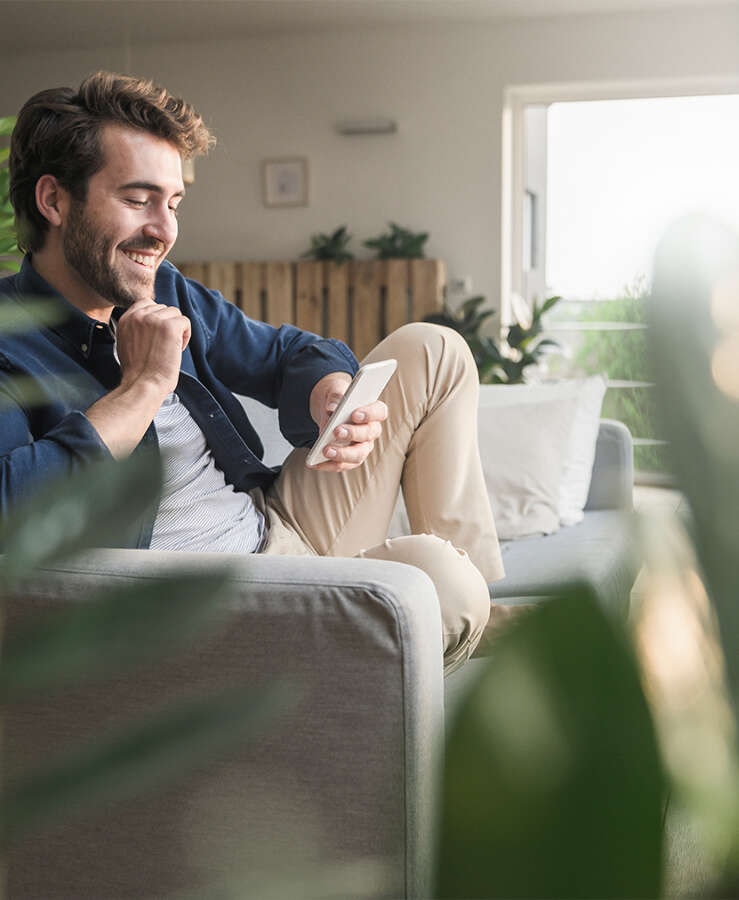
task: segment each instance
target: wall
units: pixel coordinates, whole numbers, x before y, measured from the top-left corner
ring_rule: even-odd
[[[307,247],[310,234],[346,223],[355,236],[355,250],[361,251],[361,241],[382,231],[388,220],[431,233],[427,252],[445,259],[452,277],[472,276],[472,289],[498,304],[500,276],[501,123],[504,87],[511,84],[735,75],[739,73],[739,7],[734,5],[696,10],[521,20],[495,25],[399,26],[335,32],[274,35],[207,43],[134,47],[127,56],[122,49],[20,53],[0,59],[0,113],[12,113],[33,91],[55,84],[73,84],[95,67],[125,68],[127,57],[132,71],[152,76],[193,102],[218,134],[219,144],[209,159],[197,163],[197,180],[187,195],[175,259],[293,258]],[[261,159],[302,154],[310,159],[310,205],[305,208],[266,210],[261,204]],[[339,119],[382,115],[398,119],[399,133],[389,137],[341,137],[332,130]]]

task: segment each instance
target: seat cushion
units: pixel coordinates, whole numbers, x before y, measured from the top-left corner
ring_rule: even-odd
[[[575,525],[561,528],[555,534],[518,539],[501,543],[503,562],[509,574],[502,580],[491,585],[491,597],[494,603],[509,607],[524,607],[548,600],[564,591],[574,582],[585,582],[594,590],[600,603],[616,615],[624,618],[628,613],[630,593],[640,566],[635,530],[635,516],[631,512],[610,510],[586,511],[583,521]],[[491,616],[490,623],[476,655],[485,654],[506,618]]]

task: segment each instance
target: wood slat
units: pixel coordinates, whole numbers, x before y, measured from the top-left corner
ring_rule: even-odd
[[[445,274],[443,262],[439,260],[410,260],[411,309],[410,313],[412,321],[419,321],[430,313],[439,311],[443,303],[444,294]]]
[[[226,299],[235,304],[237,299],[236,289],[237,281],[237,270],[240,264],[232,261],[212,261],[208,267],[208,286],[215,290],[219,290]]]
[[[299,328],[319,334],[324,334],[324,266],[314,261],[300,261],[295,264],[295,323]]]
[[[351,271],[351,266],[347,263],[341,264],[326,262],[324,272],[326,291],[326,335],[351,344],[349,309],[349,286]]]
[[[185,263],[178,266],[179,270],[186,278],[190,278],[204,284],[209,287],[206,277],[206,266],[202,263]]]
[[[262,293],[264,285],[263,278],[263,264],[256,262],[242,262],[240,266],[240,270],[237,276],[239,305],[243,312],[251,318],[259,320],[264,318],[262,299]]]
[[[385,261],[385,323],[384,332],[388,334],[410,321],[409,316],[410,311],[409,304],[409,268],[407,260],[396,259]]]
[[[266,294],[266,321],[277,327],[283,324],[292,324],[295,320],[293,297],[293,265],[288,262],[267,262],[264,267],[264,286]]]
[[[383,282],[383,267],[376,265],[374,261],[354,261],[352,265],[353,284],[352,307],[352,349],[360,361],[382,338],[382,313],[381,298]]]

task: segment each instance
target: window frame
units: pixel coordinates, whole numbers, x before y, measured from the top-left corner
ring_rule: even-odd
[[[514,323],[512,294],[525,296],[524,244],[524,198],[526,190],[525,168],[526,164],[525,108],[530,105],[545,106],[558,102],[641,99],[739,94],[739,75],[659,79],[553,83],[512,85],[505,88],[502,120],[501,263],[500,323],[503,327]],[[671,476],[650,472],[636,472],[638,483],[658,484],[671,483]],[[651,386],[647,383],[609,381],[609,388]],[[664,442],[635,436],[635,444],[659,444]],[[608,329],[609,323],[590,323],[591,330]],[[634,323],[621,323],[619,328],[640,327]]]
[[[504,325],[512,324],[512,294],[524,295],[523,245],[524,235],[524,205],[521,201],[525,191],[525,146],[524,109],[530,105],[548,105],[552,103],[601,100],[616,100],[739,94],[739,75],[724,75],[664,79],[614,80],[511,85],[504,88],[502,122],[501,223],[500,322]]]

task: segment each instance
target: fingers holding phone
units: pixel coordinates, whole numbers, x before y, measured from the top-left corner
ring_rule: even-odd
[[[387,406],[378,398],[397,366],[396,360],[386,360],[361,367],[320,434],[306,461],[307,466],[327,471],[340,471],[361,465],[372,450],[375,442],[382,432],[382,424],[387,417]]]

